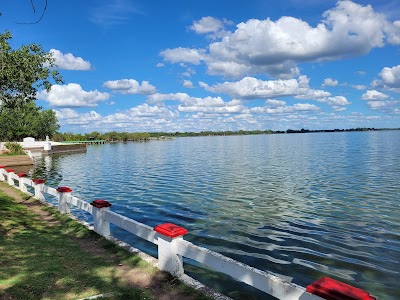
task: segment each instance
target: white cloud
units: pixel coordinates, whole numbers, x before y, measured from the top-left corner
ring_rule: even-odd
[[[347,97],[341,96],[335,96],[333,97],[329,97],[319,102],[324,102],[332,106],[339,106],[348,105],[351,103],[345,98]]]
[[[337,2],[336,6],[324,13],[321,22],[314,27],[302,20],[291,17],[283,17],[275,21],[269,19],[263,20],[253,19],[237,24],[235,32],[228,32],[218,41],[213,42],[205,49],[194,49],[184,48],[168,49],[160,53],[166,61],[173,63],[184,62],[199,64],[202,60],[207,65],[208,73],[214,75],[221,75],[229,77],[238,77],[246,75],[265,73],[282,78],[294,77],[299,74],[297,64],[303,62],[315,62],[336,60],[366,54],[374,48],[383,47],[386,43],[395,44],[400,44],[400,28],[396,22],[392,23],[382,14],[376,13],[370,5],[365,6],[349,1],[344,0]],[[199,26],[199,30],[207,31],[206,26]]]
[[[192,82],[189,80],[183,80],[183,86],[187,88],[194,88],[193,82]]]
[[[364,85],[360,85],[350,84],[350,88],[351,87],[357,90],[365,90],[367,87]]]
[[[167,61],[171,63],[181,63],[181,62],[194,64],[197,65],[204,59],[205,50],[203,49],[194,49],[186,48],[178,47],[180,48],[171,49],[167,49],[160,52],[160,55],[163,56],[164,60]]]
[[[275,107],[284,106],[286,105],[286,101],[271,99],[269,99],[265,101],[265,106],[271,107]]]
[[[362,96],[362,100],[371,101],[375,101],[384,100],[388,98],[389,96],[383,93],[379,92],[375,90],[369,90],[367,91]]]
[[[160,68],[165,66],[165,64],[163,63],[158,63],[157,62],[156,67]]]
[[[38,99],[42,99],[48,102],[51,106],[58,107],[86,107],[97,106],[99,102],[108,100],[111,96],[107,93],[102,93],[97,90],[91,91],[84,91],[80,85],[75,83],[71,83],[66,85],[53,85],[50,92],[45,91],[41,91],[37,96]]]
[[[251,77],[246,77],[239,81],[233,82],[226,82],[210,86],[203,82],[199,82],[199,85],[209,92],[218,93],[223,93],[231,96],[231,97],[245,100],[262,99],[277,97],[293,96],[297,99],[308,100],[314,100],[325,103],[337,110],[339,106],[349,105],[350,103],[344,96],[332,96],[331,93],[321,90],[310,89],[309,84],[309,78],[303,75],[296,79],[288,79],[284,80],[280,79],[276,80],[269,80],[265,81]]]
[[[345,98],[347,97],[341,96],[335,96],[333,97],[328,97],[324,99],[319,100],[319,102],[323,102],[328,104],[329,105],[333,107],[338,107],[347,105],[352,104]]]
[[[143,81],[140,85],[138,81],[137,81],[133,79],[122,79],[120,80],[108,81],[103,84],[103,87],[105,87],[120,93],[123,94],[143,94],[148,95],[156,93],[156,88],[147,81]]]
[[[288,79],[284,80],[280,79],[276,80],[269,80],[265,81],[251,77],[247,77],[235,82],[226,82],[210,86],[203,82],[199,82],[199,85],[209,92],[227,94],[235,98],[244,99],[258,99],[287,96],[302,95],[306,93],[309,89],[307,76],[301,76],[297,79]]]
[[[400,101],[387,101],[377,100],[375,101],[368,101],[367,104],[372,110],[379,110],[385,112],[389,114],[396,114],[400,113]]]
[[[145,103],[140,105],[139,105],[123,112],[120,112],[109,115],[104,118],[104,123],[126,123],[139,122],[144,119],[148,119],[150,120],[158,118],[170,118],[175,116],[175,113],[170,110],[164,106],[151,106]]]
[[[400,65],[396,65],[398,66],[390,67],[392,68],[388,67],[383,68],[379,74],[381,78],[380,80],[376,80],[372,82],[372,86],[379,87],[397,92],[400,92]]]
[[[324,80],[324,84],[323,82],[322,86],[329,86],[333,87],[338,85],[338,83],[339,85],[338,80],[335,80],[331,78],[327,78],[325,79]]]
[[[186,68],[186,72],[185,70],[182,74],[182,76],[188,77],[190,77],[195,74],[196,74],[196,71],[191,68]]]
[[[56,114],[57,118],[60,122],[62,124],[67,124],[82,125],[91,123],[94,121],[98,121],[102,119],[102,116],[98,113],[94,111],[91,111],[87,113],[81,113],[81,114],[69,108],[63,108],[59,110],[54,110]]]
[[[197,21],[194,21],[190,29],[194,31],[198,34],[206,34],[215,32],[220,30],[224,28],[224,25],[222,21],[218,19],[208,16],[209,17],[204,17]]]
[[[163,105],[165,101],[176,101],[180,103],[178,107],[179,111],[192,112],[207,112],[222,113],[220,112],[231,113],[238,112],[243,110],[246,108],[242,105],[242,101],[236,99],[226,102],[220,97],[210,97],[210,96],[203,98],[197,97],[193,97],[185,93],[177,93],[163,94],[157,93],[149,96],[147,102],[158,106]]]
[[[279,103],[273,102],[273,105],[271,105],[271,102],[266,101],[266,103],[265,107],[254,107],[249,109],[250,113],[263,114],[288,114],[296,112],[313,112],[318,111],[321,109],[319,107],[313,104],[303,103],[297,103],[292,106],[287,106],[285,102],[284,101],[280,101],[282,105],[275,105]]]
[[[64,54],[60,51],[55,49],[51,49],[50,52],[52,54],[55,59],[55,63],[57,64],[58,68],[66,70],[81,70],[85,71],[91,69],[91,65],[89,61],[85,61],[84,59],[80,57],[76,57],[72,54],[70,53]]]
[[[324,99],[327,97],[331,96],[331,93],[323,90],[318,90],[310,89],[306,91],[306,93],[299,95],[295,96],[296,99],[311,100],[319,100]]]

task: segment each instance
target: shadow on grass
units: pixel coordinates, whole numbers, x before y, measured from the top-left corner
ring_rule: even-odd
[[[15,202],[0,192],[0,299],[76,299],[115,291],[119,296],[114,298],[129,299],[152,299],[148,290],[122,285],[116,274],[115,263],[126,258],[114,252],[110,252],[110,257],[103,257],[94,255],[83,250],[76,240],[80,238],[94,238],[95,234],[87,230],[80,224],[72,220],[67,220],[63,225],[57,224],[48,225],[37,216],[31,213],[22,205]],[[133,267],[140,264],[140,258],[129,259],[129,264]]]
[[[64,215],[59,214],[54,208],[40,206],[32,199],[23,195],[24,204],[18,203],[0,191],[0,300],[7,299],[78,299],[111,292],[115,294],[111,299],[184,299],[203,300],[210,299],[202,293],[191,289],[170,276],[155,269],[139,257],[94,233],[81,224]],[[38,214],[33,214],[30,209],[35,208]]]

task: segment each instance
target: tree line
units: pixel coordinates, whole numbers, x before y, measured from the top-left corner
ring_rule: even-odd
[[[81,134],[82,133],[75,134],[71,132],[62,133],[56,132],[53,136],[52,140],[57,142],[68,141],[104,140],[110,142],[115,142],[120,141],[124,142],[131,141],[146,141],[156,139],[182,137],[214,136],[252,135],[269,134],[303,133],[330,132],[368,131],[389,130],[400,130],[400,128],[350,128],[352,129],[314,130],[303,129],[297,130],[289,129],[285,131],[263,130],[250,130],[228,131],[212,131],[190,132],[118,132],[114,131],[105,133],[101,133],[97,131]]]
[[[90,133],[80,134],[81,133],[76,134],[69,132],[63,133],[59,132],[53,133],[52,140],[56,142],[71,141],[79,141],[100,140],[104,140],[110,142],[122,141],[126,142],[127,141],[144,141],[149,140],[151,136],[150,133],[142,132],[118,132],[114,131],[106,133],[101,133],[97,131],[94,131]]]

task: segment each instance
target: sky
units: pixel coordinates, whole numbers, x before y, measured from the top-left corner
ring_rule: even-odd
[[[85,133],[94,131],[163,132],[246,130],[329,129],[342,129],[359,127],[400,128],[400,3],[396,0],[356,0],[352,1],[312,0],[183,1],[125,0],[49,1],[42,19],[37,23],[46,4],[46,0],[33,0],[35,12],[29,0],[5,0],[0,3],[0,31],[9,30],[13,36],[11,43],[13,48],[36,42],[53,55],[65,82],[61,85],[54,84],[49,93],[40,90],[36,103],[46,109],[53,109],[58,117],[61,132]]]

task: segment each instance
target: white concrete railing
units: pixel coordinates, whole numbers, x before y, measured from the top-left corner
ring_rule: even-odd
[[[298,299],[305,300],[340,299],[333,297],[341,293],[350,299],[375,299],[366,292],[343,283],[324,277],[316,281],[305,288],[285,280],[273,273],[259,270],[217,253],[196,245],[182,238],[188,231],[182,227],[169,223],[159,225],[153,228],[109,210],[111,205],[108,201],[98,199],[90,203],[77,198],[71,195],[72,190],[65,186],[54,188],[44,185],[45,181],[41,179],[28,179],[26,173],[15,174],[13,169],[6,170],[0,166],[0,181],[5,181],[10,185],[19,189],[23,192],[29,194],[27,186],[34,188],[34,193],[33,197],[41,201],[45,201],[44,193],[58,198],[58,209],[62,214],[69,213],[72,205],[93,215],[94,231],[107,238],[111,238],[110,223],[115,225],[158,246],[158,268],[177,277],[184,275],[183,262],[183,257],[189,258],[215,270],[228,275],[238,280],[279,299],[292,300]]]

